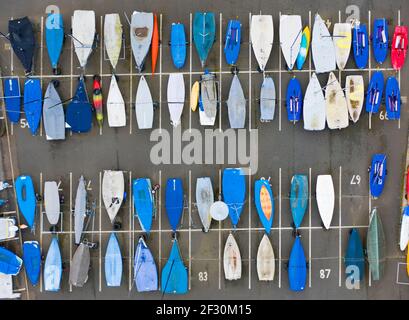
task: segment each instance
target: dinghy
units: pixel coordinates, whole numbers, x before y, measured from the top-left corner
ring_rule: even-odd
[[[152,39],[153,27],[153,13],[140,12],[134,11],[131,18],[131,30],[130,34],[131,40],[131,44],[134,58],[138,72],[142,72],[144,65],[145,59],[150,47]]]
[[[241,24],[239,20],[229,20],[228,24],[225,38],[224,53],[227,64],[234,66],[237,62],[240,51],[241,41]]]
[[[387,80],[385,90],[385,101],[386,113],[388,120],[398,120],[400,119],[401,107],[401,96],[400,91],[399,84],[396,78],[397,77],[389,77]]]
[[[161,279],[161,289],[163,293],[182,294],[187,293],[188,289],[188,274],[187,269],[183,263],[180,253],[178,241],[174,238],[172,247],[169,258],[166,263],[162,270]]]
[[[382,64],[386,59],[388,52],[389,45],[388,22],[384,17],[380,19],[375,19],[374,24],[372,38],[372,46],[375,59],[377,63]]]
[[[38,129],[40,123],[42,112],[42,92],[40,79],[34,79],[33,78],[25,80],[24,91],[24,109],[26,117],[27,122],[29,126],[30,131],[34,136]]]
[[[14,77],[10,78],[4,78],[4,96],[5,96],[4,100],[8,118],[11,123],[18,123],[20,119],[21,97],[19,81],[19,77]]]
[[[150,90],[146,80],[144,76],[141,76],[138,86],[135,102],[135,111],[137,123],[139,129],[151,129],[153,125],[153,102]]]
[[[318,79],[315,73],[313,73],[307,88],[304,99],[303,108],[304,129],[309,131],[316,130],[324,130],[326,121],[326,108],[324,95],[320,84]]]
[[[261,87],[260,96],[260,122],[266,122],[273,121],[274,119],[276,99],[276,93],[275,86],[274,82],[272,78],[268,76],[265,76]]]
[[[367,30],[366,25],[359,22],[356,22],[352,31],[352,39],[353,43],[352,43],[355,61],[356,65],[359,69],[363,69],[367,67],[369,56],[369,43]]]
[[[92,109],[85,86],[84,79],[82,75],[79,80],[78,86],[75,95],[67,107],[66,112],[66,122],[71,131],[78,133],[82,133],[90,131],[92,124]]]
[[[302,37],[302,21],[300,15],[280,15],[280,26],[279,30],[280,40],[281,49],[285,60],[289,70],[293,69],[298,55],[300,50]]]
[[[381,71],[377,71],[372,74],[372,76],[370,82],[367,89],[366,98],[366,112],[371,113],[376,113],[380,110],[379,109],[382,99],[384,87],[384,81],[383,74]]]
[[[62,262],[61,253],[58,242],[58,238],[54,236],[51,241],[47,254],[45,261],[43,279],[44,277],[44,287],[45,291],[51,291],[55,292],[60,290],[60,286],[62,275]]]
[[[254,199],[256,208],[261,222],[265,230],[267,235],[270,233],[274,218],[274,198],[270,183],[263,178],[255,181],[254,192]]]
[[[385,266],[386,262],[386,248],[385,237],[382,224],[377,208],[373,208],[371,213],[370,218],[369,226],[367,236],[367,254],[369,266],[370,271],[372,276],[372,280],[376,281],[380,280],[384,273]]]
[[[240,129],[245,127],[246,113],[246,100],[244,96],[243,90],[238,77],[236,73],[233,77],[231,85],[227,102],[230,127],[233,129]]]
[[[16,178],[15,185],[16,195],[18,206],[29,227],[32,228],[34,227],[36,208],[36,201],[33,182],[30,176],[22,175]]]
[[[104,21],[104,42],[106,51],[112,67],[115,70],[118,62],[122,46],[123,31],[121,22],[119,14],[115,13],[111,14],[106,14]]]
[[[112,74],[109,91],[107,99],[107,111],[108,123],[110,127],[122,127],[126,126],[126,122],[125,103],[117,82],[116,76]]]
[[[102,196],[104,204],[111,222],[114,223],[115,218],[122,204],[124,196],[124,176],[122,171],[105,170],[103,175],[102,186]]]
[[[308,177],[305,175],[301,175],[297,174],[292,177],[291,181],[290,200],[290,204],[293,221],[295,228],[300,228],[301,224],[307,208],[309,199],[308,188]]]
[[[239,168],[227,168],[223,170],[222,185],[222,192],[223,200],[229,209],[229,215],[231,219],[232,224],[235,229],[239,221],[242,210],[244,205],[246,193],[246,186],[245,177],[243,169]]]
[[[169,77],[167,89],[167,97],[171,123],[173,127],[177,127],[180,123],[184,105],[185,97],[185,87],[183,75],[182,73],[172,73]]]
[[[3,247],[0,247],[0,273],[8,275],[11,275],[16,276],[20,271],[23,261],[22,259],[12,252]]]
[[[401,70],[405,62],[407,54],[408,46],[408,26],[396,26],[395,29],[391,46],[391,55],[392,65],[395,70]]]
[[[216,85],[216,78],[215,74],[211,73],[210,74],[206,68],[204,75],[201,75],[200,88],[200,98],[201,102],[199,105],[199,116],[200,124],[206,126],[213,126],[217,115],[218,97],[218,93]]]
[[[157,14],[153,14],[153,28],[152,32],[151,51],[151,64],[152,76],[155,72],[156,66],[159,53],[159,45],[160,41],[159,36],[159,32]]]
[[[199,81],[195,81],[193,85],[192,84],[190,99],[190,107],[193,112],[196,111],[198,104],[199,100],[200,86]]]
[[[370,181],[369,179],[370,187],[370,192],[373,198],[379,198],[384,188],[385,183],[387,174],[387,160],[385,154],[374,154],[372,158],[370,169]]]
[[[302,291],[305,289],[307,274],[307,264],[305,255],[300,236],[297,236],[293,245],[290,255],[288,265],[288,278],[289,282],[290,290],[297,292]]]
[[[310,27],[306,26],[303,31],[301,40],[300,49],[300,50],[297,57],[297,65],[298,71],[302,69],[307,57],[309,50],[311,38]]]
[[[53,69],[53,74],[57,75],[61,73],[59,67],[58,67],[64,41],[64,27],[63,18],[62,14],[58,13],[49,13],[46,20],[45,25],[45,37],[46,45],[52,69]]]
[[[364,252],[361,239],[360,238],[359,233],[357,229],[352,229],[350,233],[346,252],[345,257],[346,278],[351,278],[355,284],[355,281],[362,281],[364,277],[365,269],[365,263]]]
[[[123,266],[122,263],[122,257],[118,240],[115,233],[111,233],[106,250],[105,257],[105,266],[104,264],[106,284],[109,287],[118,287],[121,285],[122,273]]]
[[[203,226],[203,231],[208,232],[211,224],[212,218],[210,214],[210,208],[214,201],[214,195],[211,178],[207,177],[197,178],[196,185],[196,203],[200,219]]]
[[[8,24],[9,40],[14,52],[22,64],[25,70],[26,75],[30,74],[32,71],[33,58],[36,44],[35,41],[33,26],[28,17],[24,17],[20,19],[9,20]]]
[[[265,71],[266,66],[272,49],[274,37],[274,32],[273,17],[270,15],[252,15],[251,19],[250,34],[250,39],[254,54],[258,63],[261,72]]]
[[[185,32],[184,25],[180,23],[172,23],[171,28],[171,38],[170,43],[171,55],[174,66],[178,69],[183,68],[186,58],[186,36]]]
[[[87,196],[85,183],[83,175],[81,176],[78,184],[75,201],[74,214],[74,222],[75,240],[75,244],[80,244],[83,230],[84,226],[84,222],[86,214],[86,208]]]
[[[357,75],[347,76],[345,81],[346,85],[345,91],[347,106],[349,112],[349,116],[355,124],[359,119],[362,109],[364,101],[364,83],[363,76]]]
[[[51,225],[55,225],[58,223],[60,215],[60,200],[57,182],[55,181],[46,181],[44,185],[44,204],[46,216],[48,220]]]
[[[268,234],[264,234],[262,239],[259,245],[257,255],[257,272],[259,281],[274,281],[275,266],[275,262],[274,251],[270,241],[267,235]]]
[[[0,241],[10,239],[16,238],[16,234],[19,229],[19,228],[16,224],[16,219],[13,217],[9,218],[3,217],[5,218],[0,218]]]
[[[242,270],[242,263],[240,251],[237,243],[232,233],[230,233],[225,244],[224,250],[223,261],[225,280],[237,280],[241,278]]]
[[[77,248],[75,252],[70,266],[69,277],[69,283],[76,287],[83,287],[86,282],[87,282],[88,278],[88,274],[90,267],[90,255],[89,246],[83,243],[81,243]]]
[[[152,254],[150,250],[147,246],[143,238],[144,237],[140,237],[138,243],[135,254],[134,261],[134,279],[136,286],[137,292],[145,292],[154,291],[158,290],[158,273],[156,265]]]
[[[72,21],[72,36],[74,48],[76,54],[81,68],[85,68],[86,65],[93,48],[96,34],[96,29],[95,12],[92,10],[75,10],[73,14]]]
[[[351,23],[335,23],[333,31],[333,40],[335,48],[335,53],[337,65],[339,70],[344,70],[346,66],[350,53],[352,42],[352,38]]]
[[[215,17],[214,13],[210,12],[196,12],[194,16],[193,27],[193,39],[201,64],[202,68],[204,68],[207,59],[210,51],[215,41],[215,36],[216,26]]]
[[[294,76],[290,81],[287,87],[286,96],[286,101],[287,117],[288,121],[290,121],[294,123],[300,121],[301,115],[303,108],[303,96],[300,81]]]
[[[96,119],[99,127],[102,129],[104,116],[103,115],[103,101],[102,88],[101,77],[98,75],[94,75],[93,80],[93,92],[92,96],[93,100],[92,105],[95,112]]]
[[[171,178],[167,180],[165,194],[165,207],[169,222],[173,232],[176,232],[180,223],[183,213],[184,205],[184,201],[183,184],[181,178]]]
[[[316,190],[316,196],[319,213],[324,227],[328,230],[330,227],[334,211],[335,199],[335,195],[333,181],[331,175],[318,175],[317,179]]]
[[[405,206],[403,210],[401,223],[400,242],[400,250],[403,251],[405,250],[408,244],[409,240],[409,206]]]
[[[35,286],[38,284],[40,276],[41,266],[41,251],[39,243],[36,241],[25,241],[22,248],[23,250],[23,262],[27,277],[32,285]]]
[[[314,61],[315,70],[316,74],[330,72],[336,69],[336,64],[335,47],[328,29],[319,14],[316,14],[313,29],[311,46],[312,52],[313,61]]]
[[[65,119],[64,110],[61,99],[56,89],[56,82],[51,80],[48,86],[44,96],[43,113],[43,120],[46,137],[47,140],[65,140]]]
[[[329,129],[342,129],[348,127],[349,123],[349,119],[347,103],[345,97],[343,90],[341,86],[333,72],[330,72],[325,92],[326,112],[327,125]]]
[[[141,229],[145,232],[149,234],[152,226],[152,221],[155,210],[154,201],[152,190],[151,182],[149,178],[140,178],[138,179],[134,179],[132,185],[133,202],[134,204],[135,214],[138,218]]]

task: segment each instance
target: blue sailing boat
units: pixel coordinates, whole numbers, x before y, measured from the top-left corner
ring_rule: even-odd
[[[210,12],[196,12],[194,16],[193,27],[193,38],[201,63],[202,68],[204,67],[208,56],[211,49],[215,40],[215,33],[216,25],[214,13]]]
[[[136,286],[137,292],[143,292],[154,291],[158,290],[158,274],[156,265],[152,254],[150,250],[144,241],[143,237],[140,237],[138,243],[135,254],[134,261],[134,279]]]
[[[177,239],[174,239],[172,247],[169,258],[164,267],[162,271],[161,280],[161,288],[163,293],[183,294],[187,293],[188,289],[188,274],[187,269],[184,264],[181,257]]]

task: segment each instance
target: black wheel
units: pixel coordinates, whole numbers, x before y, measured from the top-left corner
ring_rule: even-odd
[[[230,70],[233,75],[236,75],[234,74],[238,73],[238,68],[235,66],[231,66]]]
[[[52,82],[55,88],[58,88],[60,84],[60,81],[58,80],[52,80]]]
[[[258,66],[257,65],[257,70],[259,73],[263,73],[263,69],[262,71],[261,68]]]
[[[202,227],[202,231],[203,233],[207,233],[205,227]]]
[[[122,226],[121,222],[117,221],[115,222],[114,222],[113,226],[114,230],[118,231],[119,230],[120,230]]]
[[[296,227],[293,221],[291,224],[291,227],[294,229],[296,229]]]
[[[96,242],[94,243],[92,243],[90,248],[93,249],[98,249],[99,244]]]
[[[177,239],[177,232],[172,232],[172,239]]]
[[[82,75],[82,77],[84,81],[85,83],[87,78],[85,75],[84,75]],[[81,79],[81,76],[80,77]]]
[[[154,109],[158,109],[159,107],[159,103],[158,102],[154,102],[153,105]]]
[[[39,194],[37,194],[35,195],[37,202],[41,202],[42,200],[42,196]]]
[[[145,243],[146,241],[146,236],[147,235],[143,234],[139,237],[142,238]]]
[[[321,222],[321,225],[324,231],[326,231],[327,230],[323,222]]]
[[[52,225],[49,230],[51,233],[55,234],[58,230],[57,226],[56,225]]]

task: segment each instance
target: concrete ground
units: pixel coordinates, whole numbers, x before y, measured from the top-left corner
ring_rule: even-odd
[[[86,2],[61,0],[58,5],[63,15],[66,32],[70,32],[70,18],[74,9],[91,9],[96,11],[97,30],[101,35],[104,13],[120,12],[125,35],[125,45],[116,72],[127,109],[127,127],[116,129],[108,128],[107,120],[99,131],[95,119],[92,131],[86,134],[67,134],[67,140],[60,142],[46,142],[43,128],[33,137],[23,123],[9,127],[10,155],[6,137],[1,139],[7,179],[17,175],[26,174],[32,176],[37,193],[42,193],[45,180],[60,181],[61,192],[65,198],[58,236],[65,266],[61,290],[57,293],[44,292],[42,283],[35,288],[27,284],[23,272],[15,280],[15,288],[24,288],[22,298],[39,299],[270,299],[409,299],[409,280],[405,272],[405,254],[399,251],[398,243],[400,228],[401,202],[408,129],[407,105],[403,104],[401,122],[382,120],[379,114],[370,117],[364,111],[358,123],[340,131],[306,132],[301,123],[294,125],[286,120],[285,91],[289,80],[294,74],[300,79],[304,92],[314,66],[310,58],[302,72],[287,72],[279,47],[278,32],[279,14],[301,14],[304,25],[312,24],[315,12],[334,23],[347,18],[348,1],[246,1],[202,2],[152,0],[142,5],[126,0],[111,1],[91,0]],[[209,234],[202,233],[195,201],[196,177],[210,176],[215,190],[220,191],[222,169],[233,165],[153,165],[148,154],[155,143],[150,141],[150,131],[138,130],[133,108],[139,78],[132,59],[129,38],[129,26],[123,14],[131,15],[133,10],[157,12],[161,23],[161,39],[160,58],[155,75],[151,75],[150,54],[147,59],[145,73],[153,98],[159,105],[154,117],[154,127],[171,131],[166,92],[169,73],[177,72],[171,61],[169,44],[171,22],[183,22],[189,39],[193,14],[197,11],[211,11],[216,13],[217,35],[207,63],[208,69],[217,75],[221,92],[221,106],[215,127],[229,128],[226,103],[232,76],[223,56],[223,41],[228,19],[237,18],[242,22],[242,45],[238,64],[240,81],[248,101],[246,129],[258,129],[258,172],[248,177],[247,198],[237,229],[233,232],[241,252],[243,268],[242,279],[233,282],[224,280],[223,267],[223,247],[232,227],[229,219],[219,223],[213,222]],[[142,234],[138,221],[133,216],[131,201],[127,201],[118,213],[123,227],[117,234],[122,250],[124,267],[121,288],[108,288],[105,283],[104,254],[112,227],[101,199],[102,174],[105,169],[124,170],[128,199],[131,195],[130,185],[133,178],[146,176],[163,187],[159,191],[157,215],[147,243],[153,253],[159,270],[165,265],[170,251],[172,235],[164,207],[164,185],[169,177],[183,178],[186,206],[178,238],[183,259],[189,274],[189,294],[182,296],[163,296],[159,293],[139,294],[133,284],[133,256],[138,237]],[[0,31],[7,32],[7,19],[28,15],[35,27],[38,44],[35,59],[34,75],[41,78],[44,92],[49,80],[58,78],[60,82],[59,92],[63,101],[72,97],[81,71],[69,37],[65,43],[61,60],[62,76],[52,76],[44,41],[43,29],[46,6],[53,1],[30,1],[17,0],[11,3],[1,0]],[[387,260],[385,274],[381,281],[370,281],[367,263],[364,281],[359,290],[348,290],[346,286],[343,260],[351,228],[358,228],[361,237],[365,242],[370,209],[377,206],[386,232]],[[70,287],[68,281],[70,260],[76,248],[73,241],[73,218],[71,214],[78,181],[82,174],[87,179],[89,199],[97,203],[94,231],[87,233],[87,239],[99,242],[99,248],[91,251],[92,263],[88,281],[83,288]],[[309,208],[300,230],[302,242],[309,265],[306,290],[300,294],[289,291],[286,265],[293,242],[289,201],[290,179],[296,173],[309,175],[311,195]],[[273,15],[276,40],[265,72],[274,78],[278,99],[274,122],[260,124],[258,106],[262,74],[257,72],[257,63],[249,45],[249,18],[260,12]],[[257,249],[264,233],[253,202],[253,182],[262,176],[271,178],[275,200],[275,218],[270,238],[276,255],[276,273],[273,283],[258,282],[256,268]],[[399,23],[399,9],[402,25],[409,9],[407,1],[357,1],[362,22],[367,24],[377,17],[387,17],[392,27]],[[335,210],[330,231],[323,231],[315,199],[316,176],[320,174],[332,174],[336,196]],[[388,178],[383,195],[375,201],[369,197],[368,170],[372,154],[381,152],[388,155]],[[101,74],[105,99],[112,71],[101,42],[91,56],[85,71],[88,92],[92,93],[92,75]],[[23,230],[22,240],[38,239],[45,256],[51,239],[43,204],[39,202],[35,234]],[[24,84],[23,70],[4,38],[0,50],[0,63],[4,76],[20,75],[20,86]],[[187,100],[190,86],[203,72],[194,47],[189,45],[186,63],[183,69]],[[362,74],[367,84],[373,70],[380,68],[372,58],[368,69],[357,71],[351,54],[346,71],[335,73],[343,85],[348,74]],[[186,102],[181,125],[183,129],[196,128],[203,132],[197,113],[192,113]],[[408,65],[397,75],[402,81],[401,89],[403,98],[407,96]],[[389,55],[387,62],[381,66],[385,76],[392,75]],[[319,75],[321,85],[327,82],[327,75]],[[18,241],[6,243],[18,251]],[[16,205],[12,202],[5,210],[13,212]]]

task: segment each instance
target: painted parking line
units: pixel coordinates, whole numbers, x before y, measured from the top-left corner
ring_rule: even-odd
[[[222,232],[221,224],[222,226],[222,221],[219,221],[218,226],[218,289],[221,290],[221,248],[222,244],[221,240]],[[217,200],[221,201],[222,188],[221,190],[222,184],[221,171],[219,168],[218,173],[218,181],[219,193],[218,198]]]
[[[399,69],[398,74],[398,80],[399,88],[401,88],[401,69]],[[398,11],[398,24],[400,27],[401,23],[401,17],[400,8]],[[402,128],[401,127],[401,120],[399,116],[398,125],[398,129]]]
[[[309,287],[311,287],[312,271],[312,227],[311,223],[312,209],[312,202],[311,204],[312,198],[311,199],[312,189],[312,170],[313,169],[309,168],[309,175],[308,177],[309,181],[308,190],[309,194],[308,196],[309,200],[308,202],[309,206],[308,211],[309,209],[309,226],[308,230],[309,236],[309,245],[308,243],[309,249],[309,260],[308,258],[309,264],[309,269],[308,267],[309,276],[308,274],[309,279],[308,284],[309,282]]]
[[[103,70],[103,63],[104,45],[103,27],[104,23],[104,16],[101,16],[100,19],[100,66],[99,70],[100,70],[99,74],[102,74]],[[103,134],[103,130],[102,126],[103,125],[99,126],[99,134],[101,135]],[[102,85],[102,80],[101,83]]]
[[[132,111],[133,107],[132,103],[133,89],[133,56],[132,47],[130,44],[129,55],[130,55],[129,62],[130,60],[129,67],[129,74],[127,75],[129,78],[129,125],[130,123],[129,132],[130,136],[132,133]]]
[[[73,232],[72,225],[73,207],[73,202],[72,181],[72,172],[69,173],[70,179],[70,205],[69,210],[70,224],[69,235],[70,243],[69,247],[70,259],[70,266],[71,268],[72,260],[72,238]],[[72,292],[72,285],[73,284],[69,283],[69,291]]]
[[[339,226],[343,225],[342,224],[342,168],[340,165],[339,170]],[[339,287],[341,287],[342,279],[342,231],[340,227],[339,230],[339,262]]]
[[[311,79],[312,71],[312,54],[311,52],[308,56],[309,62],[308,75],[309,73],[309,80]],[[309,13],[309,29],[312,30],[312,15],[310,10]]]
[[[282,244],[281,237],[282,229],[281,225],[282,223],[281,219],[282,205],[282,188],[281,184],[282,180],[281,175],[281,166],[279,169],[279,225],[278,229],[279,235],[279,266],[278,270],[279,274],[279,288],[281,288],[281,274],[282,254]]]
[[[219,49],[219,82],[218,80],[219,88],[219,93],[218,97],[219,101],[219,131],[222,131],[222,74],[223,76],[222,67],[222,13],[220,13],[219,22]]]
[[[369,52],[369,58],[368,79],[368,83],[370,82],[371,78],[372,71],[371,67],[372,63],[371,60],[372,50],[368,50]],[[368,31],[370,35],[371,33],[371,12],[369,9],[368,14]],[[368,122],[368,129],[371,130],[372,128],[372,112],[369,113]]]
[[[44,37],[44,18],[45,17],[41,16],[41,34],[40,55],[41,59],[40,60],[40,74],[42,77],[43,73],[43,59]],[[41,116],[40,118],[40,135],[42,138],[43,134],[43,120]],[[43,79],[41,76],[40,81],[40,87],[43,88]]]
[[[368,204],[369,208],[368,223],[368,227],[370,222],[370,217],[372,209],[372,198],[370,188],[370,174],[368,174]],[[371,273],[369,268],[368,284],[370,288],[371,286]]]
[[[40,240],[39,238],[40,249],[44,248],[43,247],[43,240],[42,242],[43,236],[43,215],[44,217],[43,208],[43,203],[44,199],[42,185],[43,187],[43,175],[41,171],[40,174],[40,180],[39,193],[42,199],[39,204],[40,224]],[[39,279],[40,285],[40,292],[44,291],[42,289],[43,286],[42,283],[42,271],[43,267],[41,263],[40,266],[40,281]]]
[[[162,172],[163,171],[159,170],[159,187],[160,185],[159,192],[159,201],[158,199],[159,205],[159,230],[159,249],[158,256],[159,254],[158,260],[159,270],[162,270],[161,265],[162,267],[162,228],[161,218],[162,216]],[[159,282],[159,290],[161,289],[161,285]]]
[[[248,289],[251,290],[251,286],[252,270],[251,265],[252,267],[251,253],[252,249],[251,244],[251,231],[252,233],[251,224],[251,210],[252,206],[251,195],[252,186],[251,175],[251,168],[249,168],[248,183],[249,187],[248,188],[249,192],[248,199],[248,209],[249,215],[248,224],[249,222],[248,231],[248,254],[249,268],[249,272],[248,270],[249,276]]]
[[[128,242],[129,248],[128,271],[128,291],[131,291],[132,287],[132,238],[130,233],[132,232],[132,181],[132,171],[129,171],[129,222],[129,231],[126,232],[129,233],[129,244]]]
[[[278,51],[279,49],[278,57],[278,61],[279,73],[278,71],[279,79],[279,87],[278,91],[279,95],[278,104],[279,108],[279,130],[281,133],[281,128],[282,122],[281,117],[282,99],[281,91],[282,81],[282,70],[281,53],[281,49],[279,44]],[[279,20],[281,20],[281,12],[279,12]],[[266,73],[263,73],[263,77],[265,74]]]
[[[251,50],[251,46],[249,43],[249,56],[248,61],[249,65],[248,82],[249,80],[248,92],[249,98],[248,96],[249,102],[249,132],[251,132],[252,114],[252,73],[250,72],[252,67],[252,63],[251,59],[252,57]],[[251,21],[252,15],[250,11],[249,16],[249,30],[251,27]]]
[[[161,134],[162,124],[162,74],[163,76],[162,67],[162,52],[163,46],[162,27],[162,14],[160,14],[160,35],[159,33],[160,38],[160,42],[159,53],[160,57],[159,62],[159,126],[160,132]]]
[[[191,227],[192,223],[191,208],[191,196],[192,192],[191,179],[191,170],[189,170],[189,187],[188,202],[189,222],[188,231],[189,229],[189,248],[188,246],[189,254],[189,261],[188,276],[189,290],[191,290],[191,270],[192,266],[191,262],[192,260],[191,247]]]
[[[99,254],[99,292],[103,291],[102,290],[102,255],[101,251],[102,243],[102,232],[101,234],[102,228],[101,222],[102,204],[102,172],[99,172],[99,194],[98,192],[99,198],[99,233],[99,246],[98,244]],[[102,18],[101,20],[101,25],[102,23]],[[101,54],[101,58],[102,60],[102,56]],[[99,133],[102,134],[102,132]]]
[[[190,13],[189,16],[189,63],[189,101],[190,103],[192,91],[191,87],[192,89],[192,13]],[[192,111],[189,103],[189,133],[190,131],[191,133],[192,121]]]

